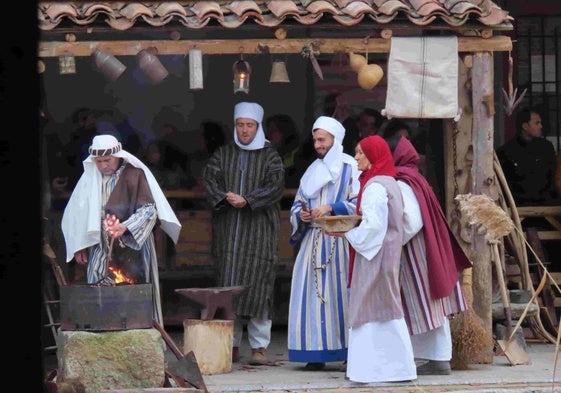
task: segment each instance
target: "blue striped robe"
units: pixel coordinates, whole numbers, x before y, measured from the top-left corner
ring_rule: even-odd
[[[345,317],[348,305],[347,280],[349,253],[347,239],[324,235],[321,229],[312,227],[308,229],[300,243],[293,270],[289,308],[288,335],[288,349],[289,361],[298,362],[329,362],[347,360],[348,329]],[[356,194],[353,190],[353,173],[351,165],[346,163],[338,180],[323,187],[316,198],[306,198],[299,187],[290,212],[293,227],[297,226],[302,205],[300,201],[305,201],[309,209],[330,203],[336,215],[355,215]],[[318,269],[316,278],[314,265],[321,266],[327,262],[333,245],[334,251],[332,259],[324,269]],[[316,258],[314,260],[314,248],[317,236]],[[327,301],[322,302],[318,294]]]
[[[142,202],[138,207],[138,200],[131,197],[123,209],[134,211],[127,217],[123,217],[117,213],[117,217],[121,217],[121,222],[127,226],[128,230],[121,238],[124,245],[130,249],[138,251],[139,259],[138,263],[144,274],[145,283],[152,283],[153,311],[154,319],[163,324],[163,319],[160,295],[158,265],[153,230],[158,218],[155,204],[151,194],[144,199],[146,203]],[[89,253],[87,271],[87,283],[94,284],[108,275],[109,248],[108,239],[104,236],[106,231],[102,230],[100,242],[90,248]],[[100,225],[106,213],[112,213],[107,210],[107,203],[119,181],[126,181],[120,177],[126,176],[125,167],[134,172],[143,179],[143,189],[149,191],[146,179],[141,169],[134,168],[124,162],[112,176],[103,176],[101,189],[102,217],[100,217]],[[118,251],[119,246],[117,240],[114,240],[113,250]]]

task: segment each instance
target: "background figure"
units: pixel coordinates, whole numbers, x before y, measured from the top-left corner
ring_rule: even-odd
[[[359,132],[359,139],[362,139],[370,135],[374,135],[379,134],[380,129],[384,123],[385,119],[383,115],[377,110],[372,108],[364,108],[360,113],[358,119],[357,124]]]
[[[312,128],[314,146],[318,157],[305,171],[290,211],[290,220],[294,239],[290,244],[299,247],[293,269],[289,305],[288,338],[289,362],[307,362],[305,370],[322,370],[327,362],[344,361],[347,357],[348,334],[345,316],[347,311],[348,301],[347,297],[348,245],[346,240],[325,235],[320,228],[313,225],[310,220],[327,215],[353,215],[359,186],[356,162],[352,157],[344,153],[342,145],[345,135],[345,130],[342,124],[332,117],[320,116],[315,122]],[[303,233],[297,232],[303,223],[306,229]],[[304,202],[308,210],[302,208]]]
[[[246,290],[234,300],[237,317],[234,323],[233,361],[238,361],[243,332],[242,318],[248,319],[247,327],[252,356],[249,364],[262,365],[271,364],[265,354],[271,338],[273,294],[276,264],[278,260],[278,242],[280,227],[280,202],[284,189],[284,173],[282,159],[274,147],[266,141],[262,125],[264,109],[257,103],[241,102],[234,107],[234,142],[219,147],[203,170],[203,177],[208,201],[212,208],[212,251],[219,274],[218,286],[244,286]]]
[[[191,183],[189,177],[181,167],[180,165],[175,165],[171,168],[165,167],[163,161],[164,161],[161,153],[159,143],[155,141],[151,141],[146,149],[146,152],[143,157],[143,160],[154,176],[163,190],[176,189],[186,189]]]
[[[358,119],[352,116],[350,106],[347,99],[339,92],[335,92],[327,95],[324,100],[324,104],[323,115],[335,118],[342,123],[345,129],[345,138],[343,142],[343,151],[351,156],[354,155],[354,149],[359,140],[359,131],[357,123]]]
[[[437,198],[428,182],[418,171],[419,156],[411,142],[405,137],[396,133],[388,142],[396,166],[397,178],[403,197],[404,205],[404,248],[401,254],[400,286],[406,321],[409,329],[415,357],[420,363],[417,368],[417,375],[446,375],[451,373],[450,361],[452,357],[452,338],[448,316],[452,317],[467,308],[459,279],[461,271],[472,266],[451,230]]]
[[[360,190],[357,200],[357,210],[362,216],[362,221],[358,226],[339,236],[345,236],[352,247],[349,278],[350,290],[348,321],[350,327],[348,357],[346,374],[351,381],[364,383],[412,380],[417,378],[413,350],[401,302],[399,277],[401,252],[403,239],[403,203],[400,190],[395,178],[396,172],[388,145],[381,136],[373,135],[362,139],[357,146],[355,157],[360,171]]]
[[[87,107],[83,107],[78,109],[73,113],[72,118],[75,128],[70,134],[68,143],[66,144],[65,157],[68,167],[68,180],[66,186],[68,190],[73,190],[83,171],[82,162],[89,156],[88,149],[94,136],[98,135],[96,124],[96,118],[93,110]]]
[[[516,134],[513,138],[497,149],[497,155],[514,200],[518,206],[539,205],[546,205],[559,204],[559,199],[555,191],[554,182],[556,167],[556,156],[553,144],[543,137],[541,115],[534,109],[521,109],[516,116]]]
[[[345,138],[343,142],[343,149],[345,153],[354,156],[354,151],[357,144],[359,140],[359,130],[357,122],[359,120],[354,117],[349,116],[342,121],[342,123],[345,128],[346,133]]]
[[[189,177],[189,184],[185,187],[189,188],[194,185],[194,179],[191,177],[188,150],[193,142],[189,140],[187,133],[178,131],[180,130],[173,124],[169,123],[164,123],[161,128],[161,135],[157,140],[158,145],[162,156],[162,164],[164,168],[171,169],[178,167]]]
[[[72,193],[62,217],[62,229],[66,244],[66,261],[75,260],[77,264],[87,265],[87,283],[97,285],[115,285],[115,278],[110,271],[115,268],[124,271],[126,276],[137,282],[152,283],[153,307],[154,319],[163,324],[162,310],[160,296],[158,265],[153,230],[158,219],[163,230],[177,243],[181,226],[152,173],[140,160],[121,148],[121,143],[112,135],[99,135],[94,138],[89,150],[90,154],[83,162],[84,171]]]
[[[218,148],[226,143],[226,138],[223,129],[220,124],[211,120],[204,120],[201,124],[201,128],[196,138],[197,149],[189,155],[190,173],[194,180],[193,186],[191,188],[198,198],[205,199],[205,188],[202,176],[202,172],[207,163],[210,158]],[[206,209],[206,205],[202,202],[198,201],[193,201],[193,207],[202,209]]]
[[[557,163],[555,175],[554,180],[556,192],[558,196],[561,196],[561,152],[559,152],[557,156]]]
[[[396,138],[398,141],[400,137],[404,137],[409,140],[413,139],[412,138],[412,133],[409,125],[400,119],[393,118],[388,121],[385,125],[382,134],[383,134],[383,138],[387,140]]]
[[[60,226],[63,212],[71,192],[68,188],[68,168],[65,158],[65,147],[59,135],[61,127],[57,126],[47,110],[41,110],[39,117],[42,137],[41,152],[41,204],[43,223],[42,228],[42,240],[51,248],[67,282],[74,283],[75,277],[75,263],[66,263],[64,239]],[[43,264],[49,269],[45,277],[52,277],[52,272],[48,263]]]
[[[277,114],[268,117],[265,123],[266,138],[276,147],[282,159],[285,173],[285,187],[290,188],[297,188],[299,180],[301,175],[296,166],[296,155],[300,146],[299,134],[295,122],[290,116],[283,114]]]

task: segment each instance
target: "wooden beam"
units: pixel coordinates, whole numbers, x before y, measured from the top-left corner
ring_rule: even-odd
[[[516,208],[520,217],[538,217],[553,216],[557,216],[561,217],[561,206],[518,206]]]
[[[493,118],[486,103],[486,97],[493,92],[493,58],[491,53],[484,52],[475,54],[473,58],[472,79],[473,135],[472,134],[473,162],[471,171],[473,182],[473,193],[486,195],[492,198],[493,194],[492,190],[494,174],[493,161],[493,143],[494,127]],[[482,233],[475,232],[472,245],[477,258],[473,265],[473,289],[474,299],[473,308],[485,324],[489,332],[493,332],[492,303],[492,248]],[[493,360],[493,343],[489,342],[486,348],[482,348],[481,358],[490,364]]]
[[[262,53],[262,48],[268,47],[269,53],[300,53],[302,48],[311,44],[321,53],[346,53],[351,52],[389,53],[391,39],[370,38],[365,46],[364,39],[352,38],[330,39],[317,38],[313,39],[256,39],[234,40],[161,40],[97,41],[68,42],[60,41],[40,41],[38,45],[38,58],[59,57],[63,53],[70,53],[76,56],[90,56],[95,48],[106,51],[116,56],[135,56],[140,50],[156,46],[159,55],[168,55],[187,54],[189,49],[196,48],[201,49],[204,55],[245,54]],[[479,37],[458,37],[458,52],[479,52],[512,51],[512,42],[509,36],[494,36],[486,39]]]

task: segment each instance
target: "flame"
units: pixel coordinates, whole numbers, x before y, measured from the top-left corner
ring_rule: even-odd
[[[115,284],[124,283],[133,284],[135,283],[134,279],[129,278],[124,274],[122,270],[109,266],[109,270],[113,273]]]

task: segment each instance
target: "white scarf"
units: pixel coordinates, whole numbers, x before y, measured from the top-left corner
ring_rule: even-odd
[[[262,123],[264,112],[263,108],[258,103],[240,102],[235,106],[234,113],[234,123],[239,118],[249,118],[255,120],[258,124],[258,129],[254,138],[248,145],[244,145],[239,141],[236,130],[236,126],[234,124],[234,141],[241,149],[248,150],[255,150],[263,148],[266,140],[264,130],[263,132]]]
[[[94,245],[100,242],[101,230],[101,191],[102,175],[93,160],[94,156],[90,154],[83,162],[84,171],[72,193],[64,212],[61,225],[66,244],[67,255],[66,259],[67,263],[73,258],[75,252]],[[177,243],[181,226],[174,212],[155,178],[149,169],[135,156],[124,150],[120,149],[120,144],[115,137],[108,135],[99,135],[94,138],[91,148],[99,149],[101,145],[118,150],[110,155],[122,158],[132,165],[143,170],[155,202],[158,216],[162,228],[176,244]]]
[[[300,184],[301,189],[305,197],[309,198],[313,198],[317,197],[320,189],[330,182],[334,182],[340,177],[343,167],[343,163],[349,163],[356,169],[356,160],[349,155],[344,153],[342,144],[345,134],[344,126],[334,118],[326,116],[320,116],[314,123],[312,130],[312,134],[316,130],[321,128],[334,136],[334,144],[323,158],[317,158],[307,169],[302,177]]]

